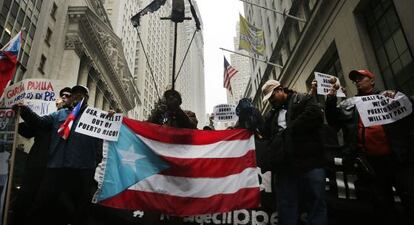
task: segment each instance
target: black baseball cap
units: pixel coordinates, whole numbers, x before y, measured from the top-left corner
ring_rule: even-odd
[[[72,94],[77,93],[81,93],[87,95],[88,95],[89,91],[90,90],[86,87],[82,85],[76,85],[72,87],[71,92]]]
[[[65,87],[59,91],[59,96],[62,97],[65,92],[72,93],[72,89],[69,87]]]

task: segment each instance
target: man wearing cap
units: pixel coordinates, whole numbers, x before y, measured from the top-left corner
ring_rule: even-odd
[[[13,206],[13,224],[24,224],[23,220],[26,218],[26,214],[34,200],[40,187],[42,179],[45,173],[48,156],[48,150],[51,137],[50,130],[44,130],[30,126],[27,122],[19,123],[18,132],[21,136],[29,139],[34,138],[33,144],[28,154],[25,166],[22,185],[14,205]],[[70,101],[71,91],[71,87],[65,87],[59,91],[60,98],[56,100],[57,110],[70,107],[71,103]]]
[[[353,164],[358,161],[362,172],[358,177],[363,181],[368,183],[370,198],[374,207],[374,220],[373,224],[401,224],[397,221],[402,217],[397,216],[394,201],[393,186],[395,187],[407,211],[406,215],[414,216],[414,184],[413,179],[414,175],[413,126],[414,121],[413,114],[400,120],[390,124],[364,127],[354,103],[353,98],[346,99],[337,106],[336,88],[332,88],[327,96],[325,113],[328,124],[337,130],[342,129],[344,137],[344,146],[343,151],[345,164]],[[389,91],[381,92],[375,89],[375,75],[368,70],[354,70],[349,73],[349,77],[355,84],[357,91],[357,96],[362,96],[380,94],[390,97],[395,96],[395,91]],[[414,218],[411,218],[411,224]],[[407,223],[399,221],[403,224]]]
[[[297,93],[289,89],[285,88],[276,80],[269,80],[262,86],[263,102],[267,101],[271,104],[272,108],[265,118],[265,124],[262,133],[264,137],[270,140],[269,149],[268,151],[272,166],[272,170],[276,175],[276,187],[277,205],[279,217],[279,223],[282,225],[294,225],[298,224],[300,214],[299,209],[303,209],[307,213],[306,224],[327,225],[327,215],[325,197],[325,182],[324,159],[322,142],[318,131],[323,123],[323,117],[321,109],[312,96],[305,94]]]
[[[68,194],[70,200],[73,208],[73,214],[71,224],[82,224],[88,216],[94,182],[93,178],[95,169],[101,154],[102,146],[102,140],[76,132],[74,132],[82,113],[87,108],[88,92],[88,88],[81,85],[76,85],[71,90],[72,94],[71,98],[72,106],[74,106],[83,99],[83,103],[81,107],[80,112],[73,122],[69,137],[65,140],[57,132],[60,126],[66,119],[72,110],[68,109],[62,109],[54,113],[41,117],[37,115],[29,108],[25,106],[21,106],[21,117],[29,124],[43,130],[51,130],[51,139],[49,147],[49,158],[47,164],[47,168],[39,195],[34,204],[34,208],[29,214],[30,224],[60,224],[62,221],[52,221],[47,210],[55,207],[62,193]]]

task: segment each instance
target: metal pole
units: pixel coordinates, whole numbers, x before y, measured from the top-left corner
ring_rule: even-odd
[[[283,66],[278,64],[275,64],[271,62],[264,60],[254,57],[248,55],[233,51],[222,48],[218,48],[224,51],[230,52],[236,54],[250,58],[254,59],[258,61],[260,61],[273,66],[283,69]]]
[[[268,10],[282,15],[296,20],[300,22],[301,22],[305,23],[306,21],[306,20],[286,13],[285,11],[282,12],[277,10],[268,8],[261,5],[260,5],[246,1],[247,0],[239,0],[241,1],[254,6]]]
[[[173,58],[172,75],[172,90],[174,90],[175,86],[175,75],[176,59],[177,43],[177,29],[178,23],[176,22],[174,22],[174,47]]]
[[[3,225],[8,225],[8,216],[10,205],[11,194],[13,182],[15,159],[17,143],[18,131],[18,121],[20,112],[20,108],[19,107],[15,114],[15,119],[14,138],[11,152],[9,175],[7,183],[7,188],[5,202],[4,212]]]

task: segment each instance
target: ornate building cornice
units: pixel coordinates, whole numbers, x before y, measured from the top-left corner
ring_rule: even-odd
[[[138,97],[138,93],[133,86],[132,75],[127,65],[125,57],[123,52],[121,39],[113,32],[111,27],[97,15],[86,6],[79,6],[77,7],[69,7],[68,13],[69,23],[65,39],[65,49],[72,49],[80,56],[84,55],[89,59],[89,63],[104,84],[111,95],[105,97],[111,100],[111,104],[118,103],[121,109],[125,112],[130,110],[139,102]]]

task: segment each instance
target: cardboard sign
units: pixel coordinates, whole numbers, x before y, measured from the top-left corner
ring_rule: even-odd
[[[32,99],[47,101],[55,101],[56,99],[55,86],[54,81],[47,79],[27,79],[16,83],[6,88],[4,92],[4,103],[6,107],[10,107],[18,102],[27,99],[33,100]]]
[[[322,95],[327,95],[332,87],[332,85],[330,82],[331,79],[334,78],[336,79],[336,84],[340,87],[337,91],[337,97],[346,97],[344,92],[342,91],[340,83],[338,78],[334,76],[328,74],[318,73],[320,72],[315,72],[315,78],[317,81],[317,94]]]
[[[86,135],[110,141],[117,141],[119,136],[119,132],[122,122],[123,115],[119,113],[115,114],[111,117],[108,117],[108,112],[103,111],[99,109],[88,107],[83,113],[76,127],[75,131]]]
[[[382,95],[372,95],[366,96],[354,97],[354,100],[362,121],[365,127],[387,124],[392,123],[407,116],[412,113],[412,105],[408,97],[398,91],[394,98],[386,97]]]
[[[215,106],[213,110],[214,117],[214,121],[220,122],[237,121],[238,117],[236,114],[235,110],[236,106],[228,104],[222,104]]]
[[[51,101],[33,100],[24,100],[24,104],[30,108],[37,114],[40,116],[48,115],[49,114],[53,112],[57,111],[56,105],[55,101]]]

